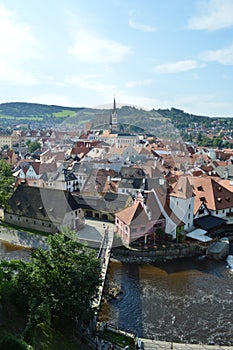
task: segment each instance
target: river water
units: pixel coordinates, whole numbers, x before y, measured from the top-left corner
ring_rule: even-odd
[[[182,342],[227,345],[233,345],[233,271],[226,268],[226,262],[210,260],[204,257],[183,259],[150,265],[143,265],[115,262],[111,262],[109,270],[109,280],[122,288],[122,294],[116,299],[101,306],[100,319],[116,325],[135,333],[140,336],[153,339]]]
[[[13,244],[2,241],[0,241],[0,259],[11,261],[9,260],[18,260],[18,259],[27,261],[30,259],[31,251],[31,250],[32,249],[14,245]]]

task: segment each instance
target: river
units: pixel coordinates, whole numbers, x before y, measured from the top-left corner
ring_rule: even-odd
[[[0,241],[0,259],[9,260],[7,261],[14,260],[19,260],[17,259],[28,261],[30,257],[31,253],[31,249],[15,245],[12,244],[4,241]]]
[[[120,286],[123,293],[115,300],[101,305],[100,319],[116,325],[135,333],[140,336],[154,339],[181,342],[227,345],[233,345],[233,271],[226,268],[226,262],[210,260],[204,257],[183,259],[150,265],[143,265],[115,262],[111,262],[109,269],[109,281]]]

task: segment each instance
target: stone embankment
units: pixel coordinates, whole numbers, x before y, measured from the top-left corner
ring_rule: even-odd
[[[128,249],[124,247],[116,247],[112,249],[112,253],[111,255],[113,259],[119,260],[122,262],[130,262],[149,263],[170,260],[180,258],[199,256],[206,254],[206,247],[196,244],[181,244],[173,245],[163,245],[160,247],[149,247],[146,249]]]
[[[6,227],[0,225],[0,241],[4,241],[9,243],[13,245],[19,246],[27,248],[35,248],[33,249],[41,248],[46,249],[48,248],[47,239],[45,236],[41,236],[37,234],[32,234],[27,232]]]

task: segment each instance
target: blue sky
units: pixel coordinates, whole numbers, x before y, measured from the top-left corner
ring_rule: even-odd
[[[87,1],[73,0],[60,1],[54,0],[41,1],[21,0],[0,0],[0,102],[21,101],[79,107],[90,107],[111,104],[115,95],[117,104],[132,104],[147,109],[169,108],[174,107],[182,109],[190,113],[213,116],[233,116],[233,0],[91,0]]]

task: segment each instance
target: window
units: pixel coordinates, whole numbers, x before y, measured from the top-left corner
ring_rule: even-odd
[[[142,232],[146,230],[146,227],[144,226],[142,226],[141,229]]]
[[[133,232],[131,233],[136,233],[137,232],[137,228],[133,228],[131,231]]]

